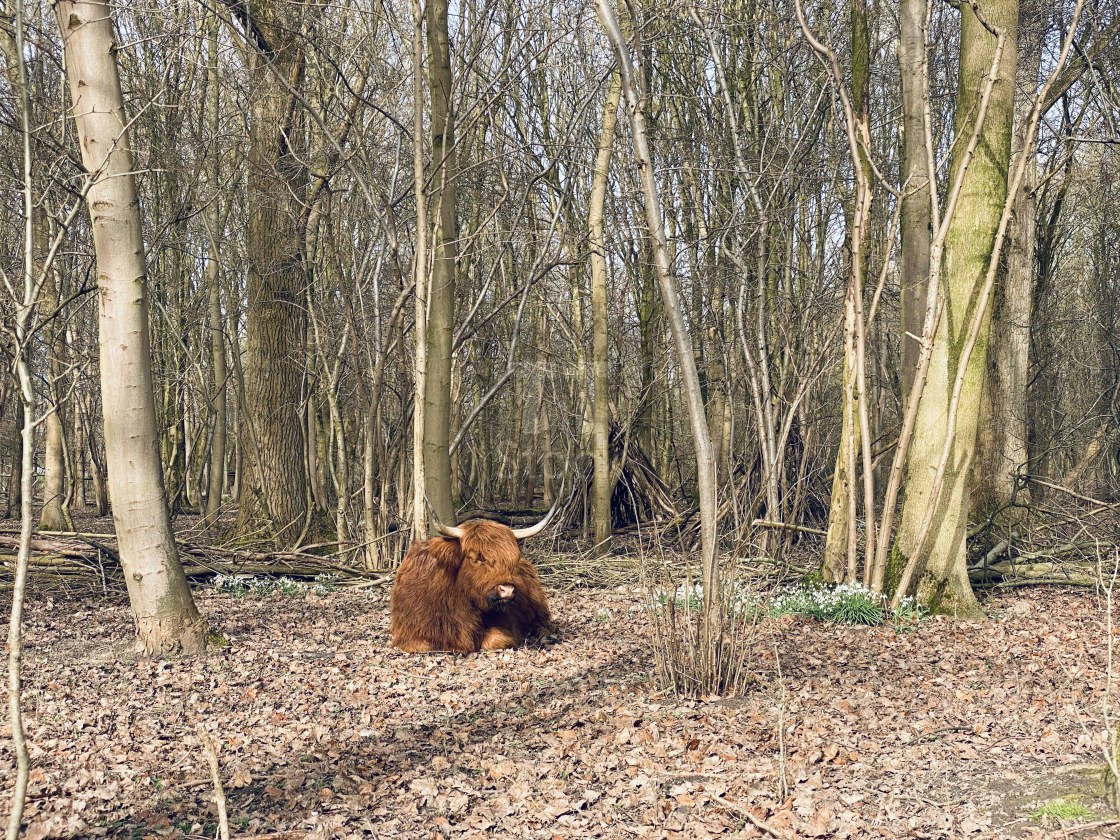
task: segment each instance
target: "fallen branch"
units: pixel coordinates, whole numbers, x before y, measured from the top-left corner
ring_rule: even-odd
[[[229,840],[230,836],[225,794],[221,781],[217,750],[217,745],[203,726],[199,725],[198,732],[211,774],[211,779],[214,789],[214,798],[218,814],[218,836],[223,840]]]
[[[330,556],[322,556],[303,551],[268,552],[216,546],[201,546],[180,541],[179,552],[187,577],[197,580],[219,575],[250,577],[261,576],[313,579],[323,575],[333,576],[340,585],[381,585],[392,580],[392,572],[367,570],[338,563]],[[35,580],[94,584],[102,589],[124,587],[114,537],[99,536],[96,540],[80,533],[56,534],[38,533],[32,537],[28,573]],[[0,590],[11,588],[8,581],[15,569],[15,555],[0,554]],[[18,549],[18,536],[0,531],[0,549]]]
[[[1061,563],[1055,562],[1023,563],[1016,561],[1003,561],[996,564],[969,569],[969,577],[972,584],[1005,586],[1012,585],[1039,585],[1044,583],[1068,585],[1093,586],[1097,583],[1096,567],[1088,563]]]
[[[827,536],[827,531],[809,527],[761,519],[756,519],[751,522],[752,527],[777,529],[822,536]]]
[[[721,796],[714,796],[713,800],[719,804],[724,806],[747,818],[754,826],[773,837],[780,838],[784,836],[780,831],[774,828],[758,817],[751,811],[747,808],[730,801]]]

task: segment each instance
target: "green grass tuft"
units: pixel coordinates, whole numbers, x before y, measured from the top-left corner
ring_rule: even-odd
[[[1060,820],[1069,820],[1088,819],[1096,816],[1082,803],[1076,799],[1061,798],[1048,802],[1031,812],[1030,817],[1037,822],[1045,818]]]

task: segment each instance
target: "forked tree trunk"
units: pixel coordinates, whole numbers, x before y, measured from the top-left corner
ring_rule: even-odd
[[[943,280],[946,291],[946,309],[935,334],[927,382],[918,403],[917,424],[906,467],[906,491],[887,579],[896,581],[900,566],[918,573],[903,573],[895,596],[912,593],[935,611],[967,617],[981,615],[967,575],[965,546],[969,508],[968,471],[973,458],[987,362],[990,308],[986,310],[964,369],[960,369],[977,308],[987,303],[981,299],[1007,194],[1014,101],[1018,0],[993,0],[982,7],[986,20],[1004,35],[1003,51],[985,113],[981,98],[995,57],[997,38],[984,27],[968,4],[961,4],[960,66],[951,182],[966,164],[957,210],[951,218],[945,241]],[[967,158],[977,119],[982,119],[974,158]],[[948,458],[942,471],[944,444],[949,443]],[[961,385],[955,403],[953,394],[959,377]],[[955,412],[955,429],[949,418]]]
[[[609,171],[621,92],[621,77],[616,71],[613,75],[604,106],[601,134],[593,175],[588,217],[591,275],[592,341],[593,372],[592,431],[593,470],[591,519],[593,527],[595,557],[609,553],[612,533],[611,506],[611,484],[609,446],[610,401],[608,359],[608,329],[607,272],[603,218]]]
[[[177,552],[168,512],[159,456],[150,349],[146,268],[139,207],[118,69],[110,6],[105,2],[77,2],[62,0],[56,4],[64,45],[66,67],[83,162],[92,179],[87,195],[97,264],[99,292],[99,340],[105,441],[114,518],[120,555],[141,648],[154,656],[200,652],[206,643],[206,625],[195,607]]]

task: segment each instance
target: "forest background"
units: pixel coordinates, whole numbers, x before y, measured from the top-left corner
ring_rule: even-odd
[[[818,532],[825,537],[818,573],[959,616],[979,615],[972,585],[1028,573],[1065,580],[1114,543],[1120,471],[1117,190],[1117,15],[1110,3],[812,4],[751,2],[626,4],[532,3],[175,2],[157,7],[7,2],[1,40],[5,62],[3,169],[12,199],[4,205],[7,361],[0,402],[6,509],[48,532],[74,532],[74,514],[113,512],[141,642],[152,653],[200,649],[206,637],[179,560],[168,516],[197,512],[202,532],[264,550],[330,551],[339,566],[390,569],[429,524],[481,511],[515,516],[557,505],[566,534],[597,556],[610,553],[612,532],[637,528],[685,551],[698,548],[708,608],[718,600],[723,555],[784,559]]]

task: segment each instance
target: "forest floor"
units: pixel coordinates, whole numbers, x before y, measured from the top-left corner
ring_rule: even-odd
[[[217,811],[199,727],[217,740],[233,838],[285,838],[629,838],[785,837],[789,838],[1120,837],[1103,802],[1098,734],[1108,668],[1103,603],[1090,591],[1031,589],[987,598],[988,621],[968,624],[932,617],[913,629],[842,627],[794,617],[763,620],[753,642],[752,667],[759,680],[740,697],[685,701],[657,691],[640,589],[554,593],[551,607],[561,626],[557,639],[540,646],[474,656],[400,654],[388,646],[388,591],[381,589],[239,598],[200,588],[198,605],[231,646],[197,661],[151,662],[133,655],[128,604],[120,597],[34,596],[27,607],[24,705],[33,758],[26,837],[213,837]],[[1030,814],[1062,796],[1075,798],[1095,815],[1062,825]],[[0,815],[9,811],[13,758],[8,734],[0,735]]]

